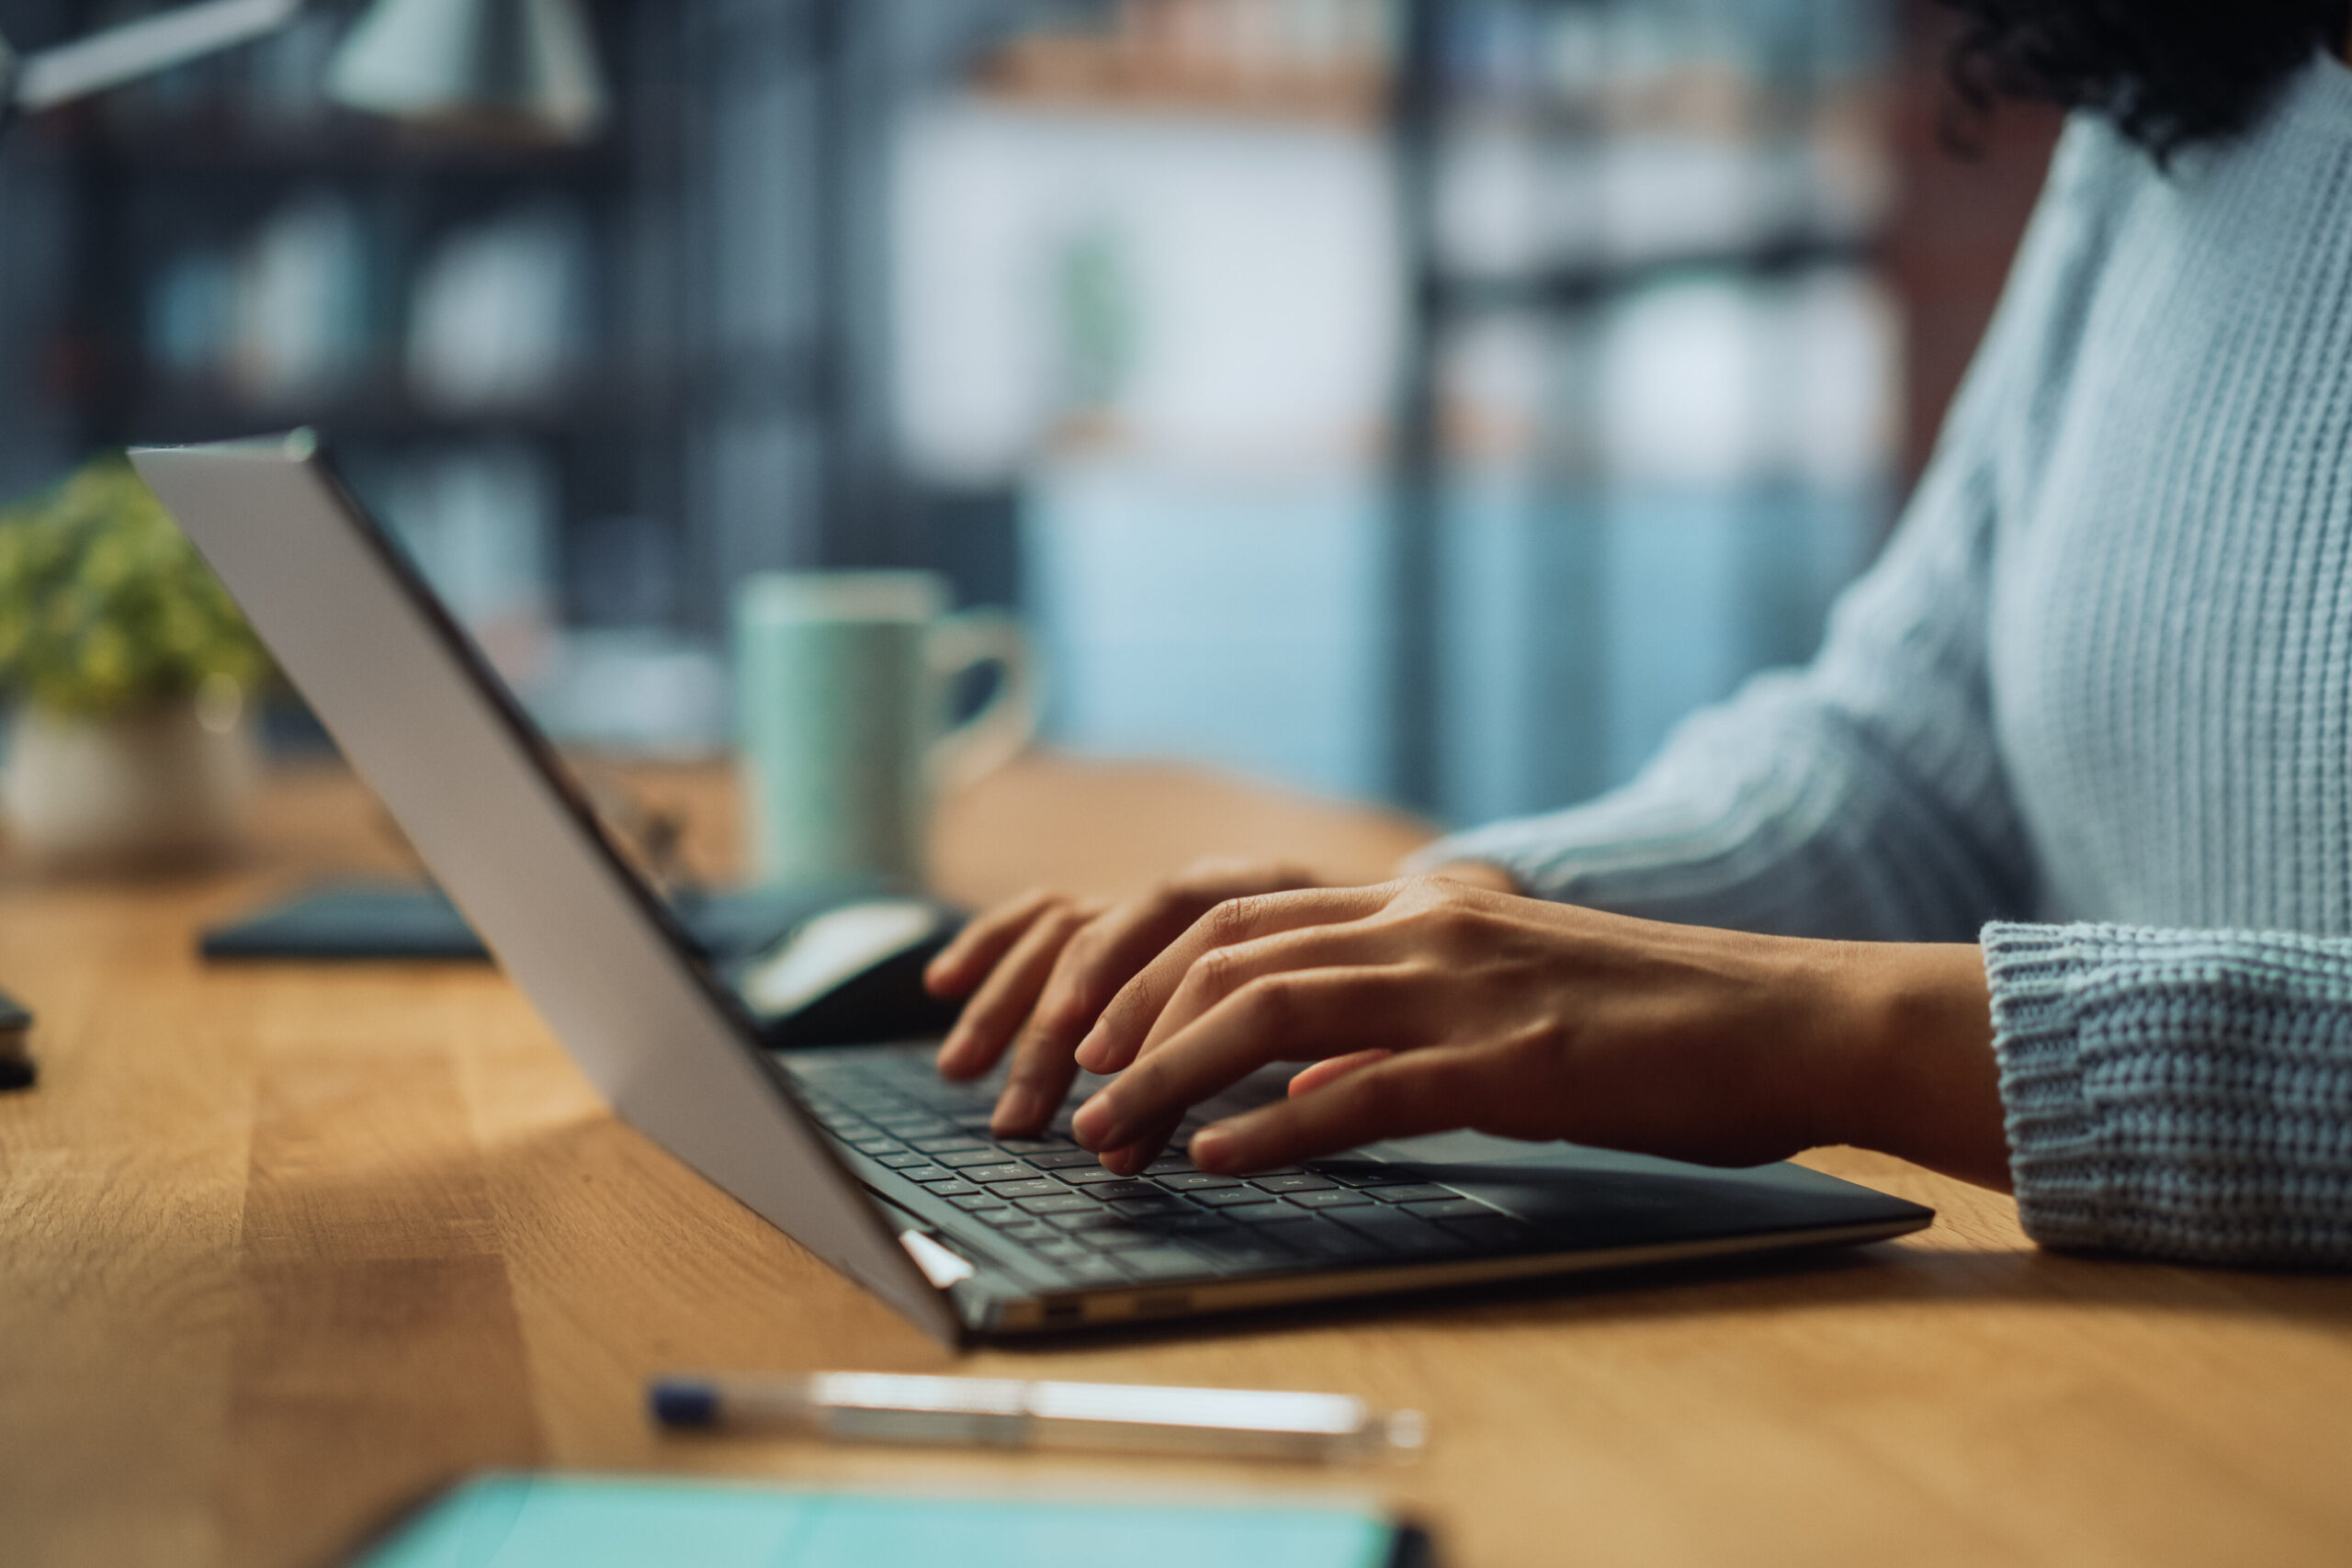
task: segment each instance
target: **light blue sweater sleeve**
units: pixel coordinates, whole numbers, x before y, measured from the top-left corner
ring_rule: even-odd
[[[1419,862],[1486,861],[1540,896],[1650,918],[1793,935],[1874,940],[1983,942],[2019,1214],[2041,1244],[2213,1262],[2352,1266],[2352,939],[2019,922],[2038,907],[2034,854],[2013,798],[1993,725],[1986,658],[1989,579],[2005,480],[2052,423],[2045,401],[2064,380],[2083,256],[2096,254],[2097,201],[2065,187],[2082,175],[2085,134],[2069,134],[1994,327],[1906,516],[1879,563],[1841,599],[1822,653],[1806,671],[1760,677],[1729,703],[1692,717],[1632,785],[1579,807],[1442,839]]]
[[[2043,1245],[2124,1251],[2204,1262],[2352,1266],[2352,941],[2280,933],[2161,931],[2115,925],[1995,924],[1983,932],[2019,1212],[2030,1234]]]

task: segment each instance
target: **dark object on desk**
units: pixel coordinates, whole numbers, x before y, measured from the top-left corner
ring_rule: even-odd
[[[876,901],[869,885],[689,895],[673,901],[672,909],[695,951],[736,985],[775,1045],[810,1046],[911,1038],[940,1032],[952,1021],[958,1005],[933,999],[920,983],[922,967],[961,923],[956,911],[910,900]],[[488,952],[447,896],[430,886],[347,881],[322,885],[202,933],[198,951],[208,960],[381,961],[488,961]],[[927,909],[928,919],[884,933],[863,950],[835,951],[819,984],[799,986],[784,1005],[762,998],[758,978],[796,939],[847,909]]]
[[[488,961],[489,953],[446,895],[430,886],[367,882],[322,884],[202,933],[199,951],[206,959]],[[802,922],[853,898],[870,895],[864,886],[824,889],[689,895],[671,906],[688,937],[704,956],[721,964],[745,959],[779,941]]]
[[[38,1080],[38,1068],[27,1050],[33,1016],[5,992],[0,992],[0,1093],[31,1088]]]

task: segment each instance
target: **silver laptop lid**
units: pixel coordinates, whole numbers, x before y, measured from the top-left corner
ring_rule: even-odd
[[[741,1008],[686,952],[663,908],[619,857],[544,740],[447,614],[334,477],[307,431],[271,441],[133,451],[133,463],[210,564],[342,750],[391,812],[442,886],[618,1115],[804,1246],[943,1339],[956,1337],[956,1317],[763,1061]]]

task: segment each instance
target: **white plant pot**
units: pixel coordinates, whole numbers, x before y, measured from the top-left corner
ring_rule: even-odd
[[[259,774],[259,749],[242,706],[179,702],[101,719],[61,716],[29,705],[17,708],[11,720],[5,780],[0,780],[11,841],[20,852],[45,863],[71,865],[119,865],[202,858],[228,848],[238,836]]]

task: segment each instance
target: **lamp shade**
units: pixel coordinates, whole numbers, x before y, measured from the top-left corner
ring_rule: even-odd
[[[606,118],[607,100],[590,28],[575,0],[378,0],[354,27],[330,66],[327,89],[333,98],[355,107],[408,119],[438,121],[537,141],[580,141],[594,135]]]

